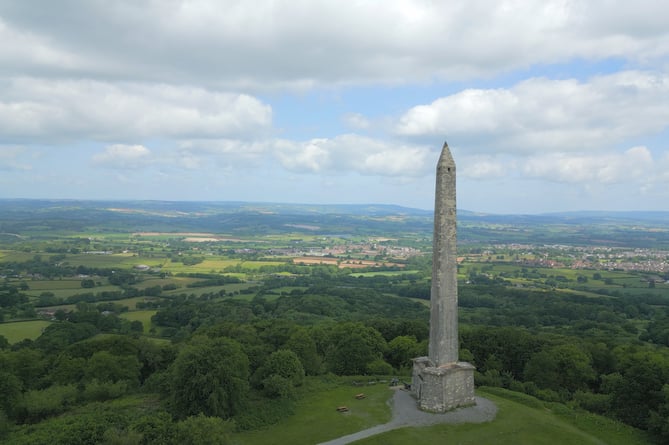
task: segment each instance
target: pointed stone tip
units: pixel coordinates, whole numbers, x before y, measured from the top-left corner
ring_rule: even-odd
[[[440,164],[448,164],[454,166],[455,164],[449,148],[447,142],[444,143],[440,156],[439,163]]]

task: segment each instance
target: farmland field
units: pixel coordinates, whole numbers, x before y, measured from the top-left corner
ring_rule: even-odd
[[[28,321],[21,321],[4,323],[0,323],[0,335],[4,336],[9,342],[11,344],[16,343],[22,340],[27,339],[33,340],[40,336],[44,328],[45,328],[51,324],[51,322],[43,320],[32,320]]]
[[[143,325],[144,333],[148,333],[151,327],[151,317],[158,311],[154,310],[139,310],[141,311],[136,311],[121,313],[120,317],[130,321],[141,321]]]

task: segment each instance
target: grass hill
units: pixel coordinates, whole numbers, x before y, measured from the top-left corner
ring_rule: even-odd
[[[399,445],[415,443],[428,443],[517,445],[521,444],[628,445],[639,445],[652,443],[644,433],[616,421],[579,410],[574,410],[562,404],[544,402],[527,395],[498,388],[480,388],[477,394],[494,402],[499,409],[494,421],[482,424],[437,425],[428,427],[398,429],[355,442],[360,445]],[[296,408],[294,415],[271,427],[262,430],[233,435],[231,443],[238,445],[248,445],[315,444],[353,433],[390,420],[391,415],[389,405],[385,402],[394,394],[384,385],[380,384],[362,389],[347,385],[318,390],[312,387]],[[346,405],[352,407],[348,414],[336,413],[335,406]],[[354,400],[353,393],[363,391],[369,396],[363,401]]]

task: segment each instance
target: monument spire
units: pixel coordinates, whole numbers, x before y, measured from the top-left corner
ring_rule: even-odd
[[[456,212],[456,170],[454,161],[447,143],[444,143],[437,166],[435,196],[433,247],[433,263],[431,295],[431,309],[429,351],[429,357],[436,367],[458,361],[458,304],[457,281]]]
[[[434,412],[443,412],[460,407],[475,404],[474,387],[474,366],[469,363],[458,361],[458,311],[456,221],[456,170],[454,161],[447,143],[444,143],[437,166],[436,177],[433,244],[433,262],[431,296],[429,349],[428,356],[414,359],[411,388],[421,409]]]

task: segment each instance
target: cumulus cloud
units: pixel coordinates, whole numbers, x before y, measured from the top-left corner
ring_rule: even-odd
[[[253,167],[268,162],[277,162],[283,168],[294,173],[312,173],[341,174],[352,172],[367,175],[414,177],[422,175],[433,168],[432,163],[436,161],[437,154],[425,146],[404,144],[393,141],[386,141],[354,134],[346,134],[330,138],[316,138],[304,141],[298,141],[283,139],[267,139],[256,141],[224,140],[196,140],[183,142],[179,149],[179,156],[200,164],[207,157],[213,157],[219,165],[242,167]]]
[[[475,179],[492,179],[504,177],[510,171],[514,168],[513,164],[495,158],[490,156],[464,156],[459,162],[459,175],[466,178]]]
[[[644,181],[651,181],[660,173],[656,168],[652,155],[647,147],[637,146],[629,149],[622,153],[617,153],[602,155],[576,155],[561,153],[557,153],[535,156],[525,161],[521,171],[530,178],[538,178],[557,182],[576,183],[594,183],[607,184]]]
[[[134,83],[115,84],[95,81],[51,80],[28,78],[17,78],[7,82],[0,91],[0,134],[9,139],[51,139],[88,138],[98,140],[117,140],[125,138],[154,137],[216,137],[227,136],[248,137],[265,132],[271,125],[272,111],[270,106],[253,97],[244,94],[213,92],[201,88],[160,84],[150,85]]]
[[[206,0],[157,2],[129,0],[110,2],[63,1],[35,7],[28,2],[2,2],[0,14],[4,21],[0,33],[14,45],[2,45],[0,60],[7,66],[19,66],[31,71],[111,79],[137,79],[252,88],[302,88],[328,84],[362,84],[372,82],[406,83],[437,78],[454,79],[493,75],[537,63],[558,63],[580,58],[602,60],[617,57],[646,62],[669,55],[669,29],[663,16],[661,0],[641,0],[624,5],[606,0],[575,2],[560,0],[438,2],[387,0],[381,8],[375,3],[326,0],[320,2],[257,0],[250,8],[248,2]]]
[[[114,144],[106,147],[104,151],[93,156],[92,161],[95,166],[114,169],[136,169],[147,166],[152,159],[151,151],[147,148],[141,145],[132,145]]]
[[[272,143],[272,139],[247,140],[231,139],[191,139],[191,140],[180,141],[176,155],[171,158],[176,161],[176,165],[192,169],[203,167],[212,162],[216,164],[217,168],[226,167],[247,168],[256,167],[263,164],[267,159],[269,148]]]
[[[281,140],[274,143],[273,153],[280,162],[283,167],[291,171],[339,173],[352,171],[364,175],[394,176],[413,177],[423,175],[433,167],[428,161],[435,161],[434,155],[428,147],[414,145],[398,144],[347,133],[330,139],[322,138],[301,142]]]
[[[36,32],[29,29],[11,25],[0,16],[0,41],[4,42],[0,47],[0,61],[5,68],[24,69],[33,69],[46,66],[59,66],[63,69],[72,69],[81,68],[84,63],[77,55],[60,49],[46,36],[41,36]]]
[[[508,89],[468,89],[452,95],[440,98],[429,104],[413,107],[400,117],[395,130],[400,135],[420,138],[446,135],[479,152],[531,153],[538,150],[579,151],[623,142],[628,138],[648,133],[658,133],[669,126],[669,76],[637,71],[628,71],[609,75],[594,77],[587,82],[534,78],[521,82]]]

